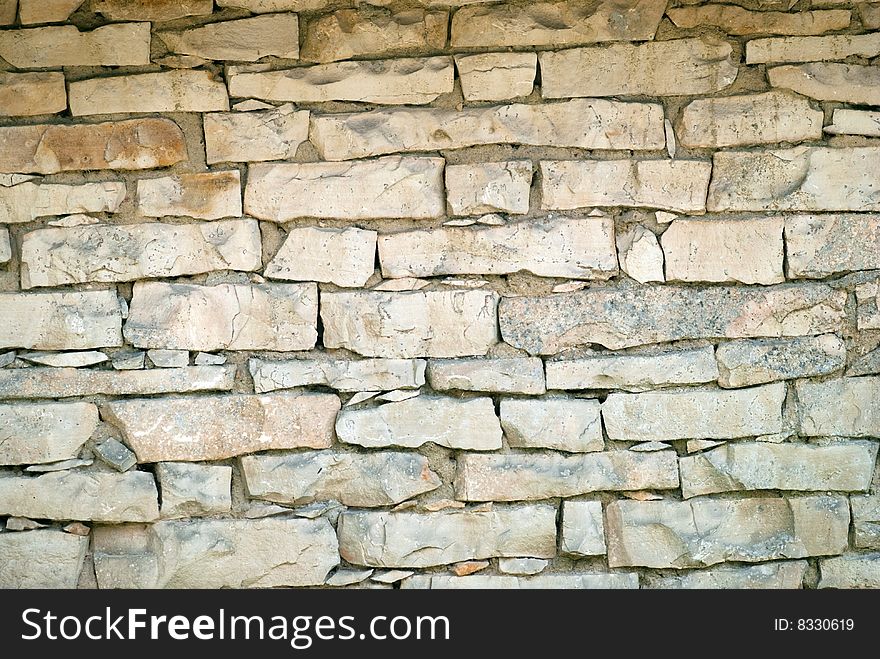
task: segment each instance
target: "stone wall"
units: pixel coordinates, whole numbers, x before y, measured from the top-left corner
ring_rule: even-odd
[[[503,2],[465,0],[0,0],[0,522],[0,587],[518,587],[880,587],[880,307],[880,111],[880,5],[810,0]]]

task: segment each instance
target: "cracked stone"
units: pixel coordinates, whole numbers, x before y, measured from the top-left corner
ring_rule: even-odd
[[[415,389],[424,385],[426,364],[425,360],[391,359],[340,360],[297,360],[275,361],[251,359],[249,365],[256,392],[261,393],[282,389],[317,385],[330,387],[339,391],[354,392],[374,390]]]
[[[81,448],[94,432],[98,425],[98,410],[94,404],[80,402],[38,403],[0,404],[0,464],[5,465],[49,463],[77,458]]]
[[[543,448],[578,453],[602,451],[604,447],[600,416],[599,400],[566,398],[543,398],[539,399],[502,399],[500,405],[501,425],[509,445],[515,448]]]

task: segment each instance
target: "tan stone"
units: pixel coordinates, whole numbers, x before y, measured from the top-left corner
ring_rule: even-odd
[[[221,82],[214,79],[210,71],[202,70],[174,70],[162,72],[88,79],[69,83],[69,101],[72,116],[103,114],[177,112],[208,112],[230,110],[226,86]]]
[[[562,513],[560,549],[562,553],[577,557],[604,555],[606,551],[602,505],[600,501],[579,501],[565,500],[562,505]]]
[[[819,561],[819,566],[821,577],[817,588],[857,589],[880,589],[880,552],[871,554],[849,554]]]
[[[880,377],[858,377],[856,378],[841,378],[817,382],[803,380],[796,382],[796,387],[801,434],[807,436],[877,437],[880,433],[880,396]]]
[[[228,513],[231,509],[231,489],[232,467],[226,466],[194,464],[181,462],[166,462],[157,464],[155,470],[161,493],[161,514],[164,519]]]
[[[321,298],[321,317],[324,327],[324,346],[329,349],[344,348],[365,356],[399,358],[430,357],[450,357],[483,355],[499,340],[496,314],[499,298],[495,292],[476,290],[456,291],[422,291],[391,293],[366,291],[350,292],[323,292]]]
[[[546,210],[567,210],[579,208],[624,206],[629,207],[645,207],[682,212],[703,213],[706,209],[706,197],[712,166],[709,162],[690,160],[597,160],[541,161],[542,208]]]
[[[681,39],[642,44],[615,44],[599,47],[542,52],[539,56],[542,82],[541,94],[545,98],[594,97],[630,95],[661,96],[695,95],[716,92],[732,84],[737,76],[738,69],[732,58],[732,48],[729,43],[715,39]]]
[[[174,121],[158,118],[139,119],[95,124],[10,126],[0,128],[0,172],[13,172],[51,174],[64,171],[114,169],[145,169],[170,166],[188,158],[183,133]]]
[[[23,25],[44,23],[63,22],[83,4],[84,0],[19,0],[19,19]]]
[[[17,13],[18,4],[18,0],[0,0],[0,25],[11,25],[15,22]]]
[[[303,386],[325,386],[341,391],[351,392],[408,389],[416,389],[424,385],[426,362],[422,360],[390,359],[343,360],[323,359],[271,361],[251,358],[249,365],[256,393],[260,393]]]
[[[837,63],[818,62],[798,65],[788,65],[771,68],[768,72],[769,81],[772,86],[791,90],[808,97],[823,101],[836,101],[853,104],[880,105],[880,72],[875,71],[875,67]]]
[[[733,35],[777,34],[792,35],[811,35],[825,32],[842,30],[849,27],[852,13],[848,10],[801,11],[794,13],[766,11],[750,11],[734,5],[711,4],[698,7],[687,7],[668,9],[667,15],[677,27],[686,28],[713,26]]]
[[[746,42],[746,64],[808,62],[827,60],[841,60],[851,56],[855,56],[871,58],[880,55],[880,34],[865,34],[857,35],[844,34],[840,35],[793,37],[782,37],[750,40]]]
[[[64,74],[51,72],[29,73],[12,73],[0,72],[0,116],[28,116],[59,113],[68,108]]]
[[[863,26],[868,29],[875,29],[880,28],[880,4],[860,2],[857,6],[859,15]]]
[[[861,496],[852,496],[850,500],[853,519],[854,535],[854,543],[856,547],[863,549],[880,549],[880,494]]]
[[[340,62],[275,71],[237,73],[229,77],[230,94],[234,97],[249,97],[275,101],[322,102],[334,100],[398,105],[426,104],[453,90],[454,72],[452,59],[447,56]]]
[[[312,115],[310,139],[325,160],[344,160],[399,152],[434,151],[492,144],[515,144],[603,149],[659,149],[665,144],[662,107],[656,104],[619,102],[601,99],[586,99],[542,105],[519,104],[458,110],[427,108],[394,108],[347,114]]]
[[[127,23],[116,25],[107,25],[88,32],[81,32],[73,25],[2,31],[0,35],[0,56],[17,69],[56,68],[75,66],[142,66],[150,64],[150,25],[146,23]]]
[[[232,7],[245,9],[255,14],[285,11],[308,11],[324,9],[330,4],[327,0],[216,0],[217,6],[221,8]]]
[[[630,277],[641,283],[665,281],[663,252],[655,234],[641,225],[632,225],[616,235],[616,239],[620,269]]]
[[[500,407],[501,425],[509,446],[516,448],[545,448],[576,453],[584,453],[604,450],[604,444],[600,415],[600,406],[598,400],[568,398],[514,399],[501,399]]]
[[[447,201],[453,215],[479,215],[492,212],[501,212],[513,214],[527,214],[529,209],[529,196],[533,171],[531,161],[508,161],[493,163],[483,163],[471,165],[447,165],[445,172],[447,195]]]
[[[724,387],[741,387],[781,380],[827,375],[844,368],[846,361],[846,348],[844,342],[835,335],[827,334],[822,336],[781,339],[736,340],[719,345],[716,354],[720,373],[719,384]]]
[[[665,589],[798,589],[802,587],[808,565],[807,561],[779,561],[771,563],[742,566],[722,566],[665,576],[652,580],[642,587]]]
[[[299,28],[297,15],[284,13],[213,23],[177,32],[159,32],[157,35],[172,52],[200,57],[209,60],[255,61],[268,56],[289,59],[297,59],[299,52]]]
[[[835,135],[841,134],[848,135],[861,135],[869,137],[880,137],[880,112],[856,110],[844,108],[834,108],[832,124],[825,127],[824,132]]]
[[[267,394],[259,396],[237,395],[178,398],[134,399],[110,402],[105,406],[107,418],[121,429],[127,444],[133,449],[140,463],[220,460],[243,454],[275,449],[308,448],[328,448],[333,440],[333,425],[340,406],[339,398],[331,394]]]
[[[98,424],[98,411],[94,404],[75,402],[74,403],[0,404],[0,464],[6,465],[50,463],[78,457],[80,448],[91,436]]]
[[[296,111],[292,105],[286,105],[277,109],[254,112],[210,113],[204,116],[204,123],[207,163],[212,164],[220,162],[254,162],[291,159],[295,157],[298,147],[308,139],[309,111]]]
[[[43,216],[64,215],[72,213],[85,213],[116,212],[127,195],[124,182],[109,181],[102,183],[87,183],[79,185],[23,183],[10,187],[0,187],[0,223],[27,223]]]
[[[362,287],[374,273],[377,232],[352,227],[341,229],[306,227],[291,228],[282,246],[264,270],[264,276],[271,279],[302,281],[329,282],[341,287]]]
[[[499,393],[545,394],[543,361],[536,358],[513,357],[485,359],[483,358],[433,359],[428,363],[427,376],[432,388],[438,391],[454,390],[477,391]]]
[[[485,53],[470,55],[457,55],[455,59],[464,98],[469,101],[492,101],[504,100],[531,95],[536,77],[537,53],[520,53],[504,52],[502,53]]]
[[[150,223],[126,225],[95,224],[69,228],[47,228],[24,234],[21,247],[22,287],[59,286],[74,283],[131,281],[144,278],[156,278],[198,274],[219,270],[255,271],[261,268],[261,241],[258,223],[254,220],[231,220],[211,223],[193,224],[170,224]]]
[[[445,196],[443,186],[443,160],[439,158],[401,157],[388,157],[371,161],[348,163],[313,163],[265,165],[250,166],[244,198],[245,212],[260,219],[281,222],[304,217],[352,219],[377,219],[396,218],[429,219],[441,217],[445,212]]]
[[[146,217],[181,216],[212,220],[227,217],[238,217],[242,215],[242,199],[240,174],[238,170],[185,174],[160,178],[139,180],[137,186],[137,204],[139,214]]]
[[[93,11],[100,14],[113,21],[126,20],[160,22],[172,20],[189,16],[201,16],[210,15],[213,10],[213,0],[92,0],[91,6]]]
[[[314,347],[317,337],[316,329],[318,298],[316,284],[222,284],[207,286],[140,281],[135,284],[129,315],[124,330],[125,338],[136,347],[211,351],[216,350],[270,350],[281,351],[306,350]]]
[[[0,537],[0,588],[7,589],[75,589],[77,585],[89,544],[89,539],[53,529],[42,529],[32,531],[13,533],[3,533]]]

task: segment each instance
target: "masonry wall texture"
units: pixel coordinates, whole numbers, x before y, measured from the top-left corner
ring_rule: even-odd
[[[831,0],[548,0],[78,0],[51,2],[0,0],[0,587],[751,588],[880,587],[880,31],[880,4]]]

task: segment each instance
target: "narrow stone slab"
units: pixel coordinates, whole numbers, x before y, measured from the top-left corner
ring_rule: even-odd
[[[281,13],[213,23],[177,32],[165,31],[156,33],[171,52],[199,57],[209,60],[255,61],[268,56],[289,59],[297,59],[299,49],[299,32],[298,17],[294,14]]]
[[[231,509],[231,489],[232,467],[228,466],[193,464],[187,463],[165,462],[156,465],[156,476],[158,480],[162,496],[161,514],[164,519],[229,513]]]
[[[648,588],[667,589],[801,589],[808,566],[807,561],[781,561],[771,563],[743,566],[721,566],[662,577],[652,580],[643,586]]]
[[[75,589],[77,585],[89,544],[88,538],[52,529],[42,529],[25,532],[7,533],[0,534],[0,589]]]
[[[466,359],[430,360],[427,371],[428,380],[434,390],[460,390],[502,393],[541,394],[545,393],[543,361],[537,358],[498,358],[486,359]]]
[[[139,180],[137,186],[137,205],[139,214],[147,217],[182,216],[211,220],[227,217],[238,217],[242,215],[242,200],[240,174],[238,170],[187,174],[160,178]]]
[[[321,318],[324,328],[323,341],[326,348],[344,348],[365,356],[396,358],[435,357],[451,357],[485,355],[498,340],[497,313],[499,297],[495,292],[476,290],[457,291],[421,291],[392,293],[363,291],[353,292],[324,292],[321,296]]]
[[[325,9],[329,4],[327,0],[217,0],[216,3],[219,8],[231,7],[245,9],[255,14],[276,12],[283,11],[311,11]]]
[[[788,273],[790,277],[824,278],[833,275],[851,271],[880,269],[880,216],[861,214],[831,215],[789,215],[785,219],[785,231]]]
[[[864,549],[880,549],[880,494],[861,496],[852,496],[850,499],[855,537],[855,546]]]
[[[471,55],[456,55],[455,59],[464,98],[469,101],[492,101],[504,100],[531,95],[536,77],[537,53],[524,53],[502,52],[500,53],[483,53]]]
[[[3,475],[0,479],[0,514],[40,519],[115,522],[148,522],[158,518],[158,494],[153,475],[147,472],[133,471],[124,473],[108,472],[88,472],[75,470],[48,473],[35,477],[15,475]]]
[[[519,104],[458,110],[427,108],[393,108],[346,114],[312,115],[310,139],[324,159],[334,161],[368,157],[399,152],[434,151],[492,144],[515,144],[603,149],[652,150],[662,148],[665,143],[662,106],[656,104],[642,103],[625,103],[601,99],[578,100],[540,105]]]
[[[424,567],[449,564],[466,560],[500,557],[524,557],[553,558],[556,553],[556,507],[548,505],[498,506],[487,512],[465,510],[430,514],[402,512],[347,511],[340,516],[337,530],[341,556],[350,563],[375,567]]]
[[[293,101],[299,103],[315,103],[335,100],[392,105],[411,105],[426,104],[453,90],[454,82],[453,60],[448,56],[341,62],[275,71],[234,73],[229,78],[230,93],[233,97],[256,98],[271,101]]]
[[[378,406],[357,409],[347,408],[340,412],[336,421],[336,434],[342,442],[372,448],[395,446],[414,448],[430,443],[449,448],[473,450],[493,450],[501,448],[502,430],[491,398],[475,398],[464,400],[447,397],[423,395],[399,402],[386,403]]]
[[[219,460],[248,453],[274,449],[307,448],[328,448],[333,440],[333,427],[340,404],[339,398],[331,394],[267,394],[259,396],[240,395],[112,401],[106,405],[107,418],[122,430],[127,443],[135,452],[140,463]]]
[[[783,285],[761,288],[712,287],[699,289],[673,286],[643,286],[623,289],[599,288],[546,297],[504,298],[499,307],[500,330],[505,341],[532,354],[555,354],[567,348],[595,343],[611,349],[696,338],[745,338],[817,335],[838,330],[843,320],[846,293],[823,285]]]
[[[821,576],[818,587],[823,588],[852,589],[856,588],[875,589],[880,588],[880,552],[870,554],[850,554],[820,561],[819,565]]]
[[[84,0],[19,0],[19,19],[23,25],[58,22],[66,21],[74,11],[82,5]]]
[[[0,56],[16,69],[57,68],[75,66],[142,66],[150,64],[150,25],[144,22],[103,26],[89,32],[81,32],[74,26],[43,27],[27,29],[7,30],[0,33]]]
[[[737,340],[719,345],[716,354],[720,374],[718,380],[721,387],[740,387],[782,380],[823,376],[843,369],[846,364],[846,348],[844,342],[835,335],[829,334],[823,336],[786,339]]]
[[[509,445],[516,448],[544,448],[579,453],[599,451],[604,450],[604,440],[601,426],[599,401],[591,399],[544,398],[540,399],[502,399],[500,405],[501,425]]]
[[[363,507],[375,507],[393,505],[439,487],[442,483],[440,477],[430,469],[427,458],[414,453],[390,452],[377,452],[362,454],[325,451],[313,452],[309,451],[285,455],[271,455],[249,456],[241,458],[241,469],[249,497],[280,503],[300,505],[325,500],[338,501],[346,506]]]
[[[453,215],[477,215],[496,212],[515,214],[527,214],[529,209],[529,196],[533,171],[531,161],[508,161],[504,162],[457,165],[447,165],[445,175],[448,203]]]
[[[0,187],[0,220],[4,223],[27,223],[44,216],[63,215],[78,213],[86,213],[117,212],[126,195],[125,183],[118,181],[109,181],[102,183],[89,183],[78,185],[23,183],[9,187]]]
[[[562,553],[577,557],[604,555],[606,551],[602,505],[600,501],[577,501],[565,500],[562,505],[562,517],[560,549]]]
[[[204,273],[219,270],[255,271],[261,268],[261,240],[258,222],[254,220],[234,220],[206,224],[172,224],[150,223],[127,225],[96,224],[69,228],[47,228],[25,234],[21,241],[22,288],[90,282],[120,282],[148,278],[172,277]]]
[[[6,465],[51,463],[78,457],[80,449],[91,436],[98,426],[98,411],[93,403],[72,403],[16,404],[0,404],[0,464]]]
[[[401,389],[416,389],[425,384],[426,361],[422,360],[397,359],[333,360],[298,360],[274,361],[251,359],[249,365],[256,393],[263,393],[281,389],[311,386],[325,386],[341,391],[385,391]]]
[[[25,361],[44,366],[48,366],[60,368],[81,368],[103,363],[109,360],[108,356],[104,352],[98,351],[79,351],[75,352],[31,352],[21,353],[17,356]]]
[[[682,160],[596,160],[540,161],[541,174],[542,210],[566,210],[595,207],[645,207],[680,212],[703,213],[706,209],[706,196],[712,169],[711,163],[704,161]]]
[[[0,72],[0,116],[31,116],[63,112],[67,107],[67,95],[64,74],[49,72],[31,73],[12,73]]]
[[[341,229],[310,227],[297,227],[289,230],[286,240],[273,259],[267,265],[263,273],[268,279],[326,282],[342,287],[363,287],[374,272],[377,232],[353,227]]]
[[[787,499],[780,498],[716,499],[700,498],[689,501],[614,501],[606,506],[606,537],[608,544],[608,559],[610,567],[688,568],[706,566],[728,561],[750,562],[839,554],[846,549],[850,515],[846,497],[838,496],[811,496]]]
[[[601,590],[616,589],[638,589],[640,580],[636,573],[618,573],[595,573],[543,574],[525,577],[492,575],[478,575],[461,577],[439,574],[415,576],[403,581],[402,589],[540,589],[586,590],[595,589]]]
[[[0,265],[9,262],[12,258],[12,245],[8,228],[0,229]]]
[[[466,274],[510,274],[524,270],[543,277],[568,277],[582,279],[608,279],[618,273],[613,220],[609,217],[589,217],[572,219],[564,218],[527,221],[496,226],[446,227],[388,234],[379,237],[379,253],[383,276],[392,278]]]
[[[880,137],[880,112],[856,110],[844,108],[834,108],[832,124],[823,129],[829,134],[860,135],[871,137]]]
[[[559,497],[568,497],[600,491],[625,491],[649,489],[675,489],[679,488],[678,461],[674,451],[639,452],[619,450],[572,456],[553,454],[462,454],[457,461],[457,470],[454,485],[457,499],[468,501],[505,501],[536,500]]]
[[[286,105],[274,110],[251,112],[212,113],[204,115],[204,124],[207,164],[214,164],[220,162],[255,162],[291,159],[295,157],[298,147],[308,139],[309,111],[296,111],[292,105]]]
[[[0,172],[12,172],[50,174],[66,171],[111,169],[136,170],[170,166],[188,158],[183,132],[173,121],[159,118],[138,119],[94,124],[9,126],[0,128]]]
[[[751,11],[734,5],[718,4],[710,4],[697,7],[682,7],[667,10],[667,15],[678,28],[690,28],[710,26],[717,27],[732,35],[780,34],[789,35],[810,35],[849,28],[852,13],[848,10],[829,10],[789,12],[761,11]]]
[[[727,439],[765,435],[781,432],[783,428],[782,407],[787,391],[782,382],[758,387],[737,390],[693,389],[675,392],[611,393],[602,406],[602,416],[609,439],[635,441],[669,441],[698,438]]]
[[[796,386],[801,433],[808,436],[880,437],[880,377],[833,378],[824,382],[798,381]]]
[[[169,21],[188,16],[203,16],[210,15],[213,10],[213,0],[150,0],[135,2],[128,0],[93,0],[91,6],[93,11],[101,14],[112,21],[129,20],[159,22]]]
[[[129,315],[124,330],[125,338],[137,347],[209,351],[218,350],[264,350],[287,351],[312,349],[315,345],[318,297],[316,284],[222,284],[211,286],[140,281],[135,284]]]
[[[298,218],[381,219],[397,218],[428,219],[442,217],[445,212],[445,195],[443,185],[443,167],[445,162],[442,158],[388,157],[370,161],[347,163],[313,163],[265,165],[250,166],[244,201],[245,213],[263,220],[282,222]]]
[[[880,75],[870,66],[865,66],[820,62],[797,65],[779,66],[769,70],[768,77],[772,86],[791,90],[818,100],[835,101],[855,104],[880,105]]]
[[[851,56],[870,58],[880,55],[880,35],[875,33],[856,35],[846,34],[838,35],[752,39],[746,42],[746,64],[805,62],[815,62],[825,60],[841,60]]]

